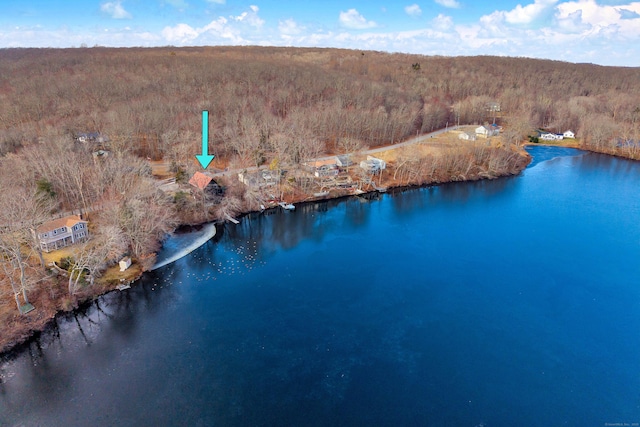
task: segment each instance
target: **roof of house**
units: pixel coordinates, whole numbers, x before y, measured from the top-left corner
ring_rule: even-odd
[[[336,165],[336,159],[334,158],[329,158],[331,159],[312,161],[314,162],[307,162],[307,165],[311,167],[318,168],[322,166],[335,165]]]
[[[189,181],[189,184],[201,190],[204,190],[209,184],[209,183],[214,179],[200,172],[196,172],[193,176]]]
[[[46,222],[36,229],[38,233],[42,233],[52,231],[64,227],[72,227],[79,223],[87,223],[87,221],[82,220],[78,215],[73,215]]]

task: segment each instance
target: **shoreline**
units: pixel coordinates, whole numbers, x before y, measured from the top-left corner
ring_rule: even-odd
[[[24,330],[16,332],[14,337],[7,345],[0,349],[0,359],[4,360],[11,357],[14,353],[18,352],[48,330],[53,324],[58,316],[68,315],[92,303],[97,299],[111,292],[118,291],[117,287],[113,287],[88,296],[84,299],[79,301],[77,306],[67,310],[59,310],[54,313],[43,318],[37,319],[29,330]],[[387,192],[404,191],[412,189],[433,187],[456,182],[473,182],[482,180],[503,178],[520,174],[531,163],[531,156],[527,162],[515,173],[506,172],[494,178],[478,177],[462,180],[451,179],[443,182],[435,182],[419,184],[391,185],[385,188]],[[160,268],[185,256],[205,243],[216,235],[216,221],[208,223],[194,224],[180,224],[176,229],[182,226],[211,225],[211,229],[205,235],[212,232],[211,236],[206,239],[202,236],[182,250],[165,260],[156,263],[148,272]],[[353,194],[346,194],[331,196],[325,196],[321,198],[310,198],[295,200],[291,202],[302,204],[324,202],[374,194],[382,194],[382,192],[374,188],[357,195]],[[612,155],[608,153],[601,153],[571,144],[544,144],[527,142],[522,144],[521,149],[526,154],[526,146],[542,146],[578,149],[584,151]],[[142,271],[128,282],[134,285],[146,271]],[[260,211],[247,211],[240,213],[241,217]],[[39,315],[44,314],[41,310]]]
[[[35,323],[34,328],[20,333],[16,333],[16,337],[8,344],[4,348],[0,348],[0,360],[10,359],[14,353],[18,352],[51,328],[58,316],[66,316],[91,304],[97,299],[111,292],[121,292],[115,286],[100,292],[88,296],[84,299],[78,301],[78,305],[68,310],[59,310]],[[168,261],[164,260],[155,264],[151,269],[143,271],[127,282],[132,285],[140,279],[146,271],[153,271],[179,259],[201,246],[216,235],[216,221],[208,223],[188,224],[179,224],[176,229],[185,226],[205,226],[210,223],[213,234],[197,246],[191,244],[176,255],[169,257]],[[479,177],[460,181],[456,180],[450,180],[443,182],[436,182],[421,184],[395,185],[386,188],[386,192],[398,191],[439,186],[450,183],[474,182],[489,179],[498,179],[517,175],[523,171],[531,160],[529,159],[525,165],[515,173],[506,173],[494,178]],[[384,194],[375,188],[359,194],[346,194],[299,200],[293,200],[292,203],[302,204],[324,202],[374,194]],[[260,211],[248,211],[240,213],[239,217],[243,217]],[[272,207],[266,210],[281,209],[278,207]],[[187,249],[191,249],[183,254]]]

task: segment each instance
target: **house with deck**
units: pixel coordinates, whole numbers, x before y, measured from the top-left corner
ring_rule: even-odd
[[[310,171],[316,177],[322,177],[337,176],[339,173],[339,171],[336,158],[329,158],[331,159],[311,161],[303,164],[309,172]]]
[[[253,188],[272,187],[278,184],[280,180],[280,171],[262,170],[256,170],[252,171],[247,171],[238,173],[238,177],[239,181],[249,187]]]
[[[42,251],[47,253],[73,244],[84,240],[89,237],[88,222],[75,215],[74,215],[50,221],[43,224],[35,230],[32,230],[39,244]]]
[[[386,163],[384,160],[368,155],[366,160],[360,161],[360,167],[367,172],[372,173],[376,173],[380,172],[386,168]]]

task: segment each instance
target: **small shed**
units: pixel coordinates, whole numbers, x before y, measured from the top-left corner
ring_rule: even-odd
[[[132,262],[130,257],[125,257],[119,261],[120,272],[124,272],[125,271],[130,267]]]

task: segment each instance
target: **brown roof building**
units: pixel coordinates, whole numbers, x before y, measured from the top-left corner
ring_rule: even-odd
[[[195,173],[191,179],[189,180],[189,184],[201,190],[204,190],[210,183],[214,179],[200,172],[195,172]]]

